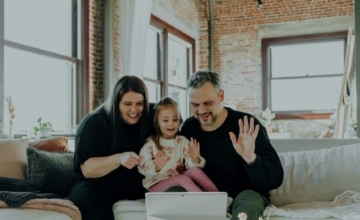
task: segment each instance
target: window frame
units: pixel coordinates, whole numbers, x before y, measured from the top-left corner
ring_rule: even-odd
[[[340,31],[338,32],[326,33],[318,34],[314,34],[294,36],[290,36],[271,38],[263,38],[261,41],[262,47],[261,51],[262,59],[262,93],[263,101],[262,105],[263,109],[267,108],[270,104],[271,100],[271,88],[270,63],[269,59],[270,59],[268,51],[270,46],[278,44],[292,44],[319,41],[321,40],[324,41],[343,38],[346,46],[347,38],[347,31]],[[286,111],[276,112],[276,119],[329,119],[334,112],[323,112],[313,111],[309,111]]]
[[[191,58],[190,65],[191,63],[190,72],[186,77],[187,79],[195,70],[195,56],[196,52],[195,47],[195,39],[171,25],[167,23],[155,15],[151,14],[151,19],[150,21],[151,25],[158,29],[162,29],[162,33],[160,43],[161,43],[160,48],[161,53],[159,57],[159,62],[158,80],[151,79],[144,76],[144,80],[154,83],[158,84],[160,87],[160,97],[164,97],[164,96],[168,95],[168,90],[169,86],[170,86],[182,89],[187,89],[182,87],[181,87],[168,83],[168,66],[169,62],[168,57],[168,49],[169,51],[168,44],[169,34],[171,34],[190,44],[192,47],[191,54]]]
[[[15,42],[9,40],[5,40],[5,27],[4,29],[5,17],[4,13],[5,7],[5,0],[0,0],[0,87],[3,89],[0,89],[0,118],[1,122],[4,122],[5,111],[4,111],[6,104],[4,94],[4,73],[5,47],[10,47],[33,54],[71,62],[75,65],[75,77],[73,96],[72,94],[73,99],[71,103],[72,107],[71,122],[73,126],[76,126],[84,115],[88,113],[88,98],[89,94],[88,89],[88,77],[85,75],[86,71],[86,65],[90,62],[86,55],[89,50],[88,41],[88,35],[89,31],[88,27],[89,21],[88,17],[89,13],[89,0],[71,0],[72,8],[72,40],[71,38],[72,44],[70,56],[63,55],[46,49],[41,49],[23,44]],[[63,133],[59,133],[59,135],[63,135],[72,136],[73,131]],[[25,134],[15,134],[15,137]]]

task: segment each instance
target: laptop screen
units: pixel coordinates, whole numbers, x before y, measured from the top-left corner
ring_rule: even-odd
[[[227,192],[150,192],[145,194],[147,215],[147,220],[170,219],[181,219],[176,217],[188,217],[192,216],[217,217],[217,219],[226,219],[227,199]]]

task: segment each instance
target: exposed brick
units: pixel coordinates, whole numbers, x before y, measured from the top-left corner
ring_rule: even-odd
[[[214,46],[214,71],[219,72],[224,83],[225,95],[225,104],[232,105],[239,109],[259,115],[262,110],[262,94],[261,51],[255,46],[259,39],[257,26],[259,25],[298,21],[354,15],[354,0],[307,0],[287,1],[283,0],[271,1],[263,1],[263,10],[258,10],[256,0],[214,0]],[[209,30],[208,23],[209,9],[207,0],[153,0],[153,3],[172,13],[176,18],[189,27],[198,31],[199,37],[196,52],[196,63],[197,69],[209,69]],[[103,62],[104,28],[103,22],[104,18],[104,0],[90,0],[90,7],[90,74],[90,90],[90,105],[93,109],[103,101],[102,93],[103,89],[102,75],[104,66]],[[119,0],[114,0],[113,15],[113,42],[114,66],[113,73],[118,76],[121,72],[120,31]],[[297,126],[302,128],[310,126],[309,132],[314,132],[313,121],[309,122],[300,122],[305,126]],[[316,134],[327,125],[321,120],[319,129]],[[296,128],[296,122],[288,122],[289,131],[293,124]],[[303,131],[301,137],[306,136]]]

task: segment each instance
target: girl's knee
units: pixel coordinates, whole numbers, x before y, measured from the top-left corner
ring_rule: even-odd
[[[201,169],[197,167],[193,167],[191,168],[190,168],[187,170],[186,171],[184,174],[186,174],[190,176],[194,175],[196,176],[203,172],[202,169]]]
[[[177,179],[181,182],[185,183],[186,182],[191,182],[189,181],[193,182],[191,178],[191,177],[188,176],[183,174],[184,175],[181,175],[177,176]]]

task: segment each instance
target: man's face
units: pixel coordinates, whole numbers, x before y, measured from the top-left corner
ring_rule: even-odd
[[[217,122],[218,116],[222,108],[221,102],[224,100],[224,91],[221,89],[220,91],[216,90],[210,82],[206,82],[202,87],[196,88],[189,88],[188,92],[190,103],[191,111],[194,117],[198,119],[201,125],[204,130],[211,130],[216,129],[218,125]]]

